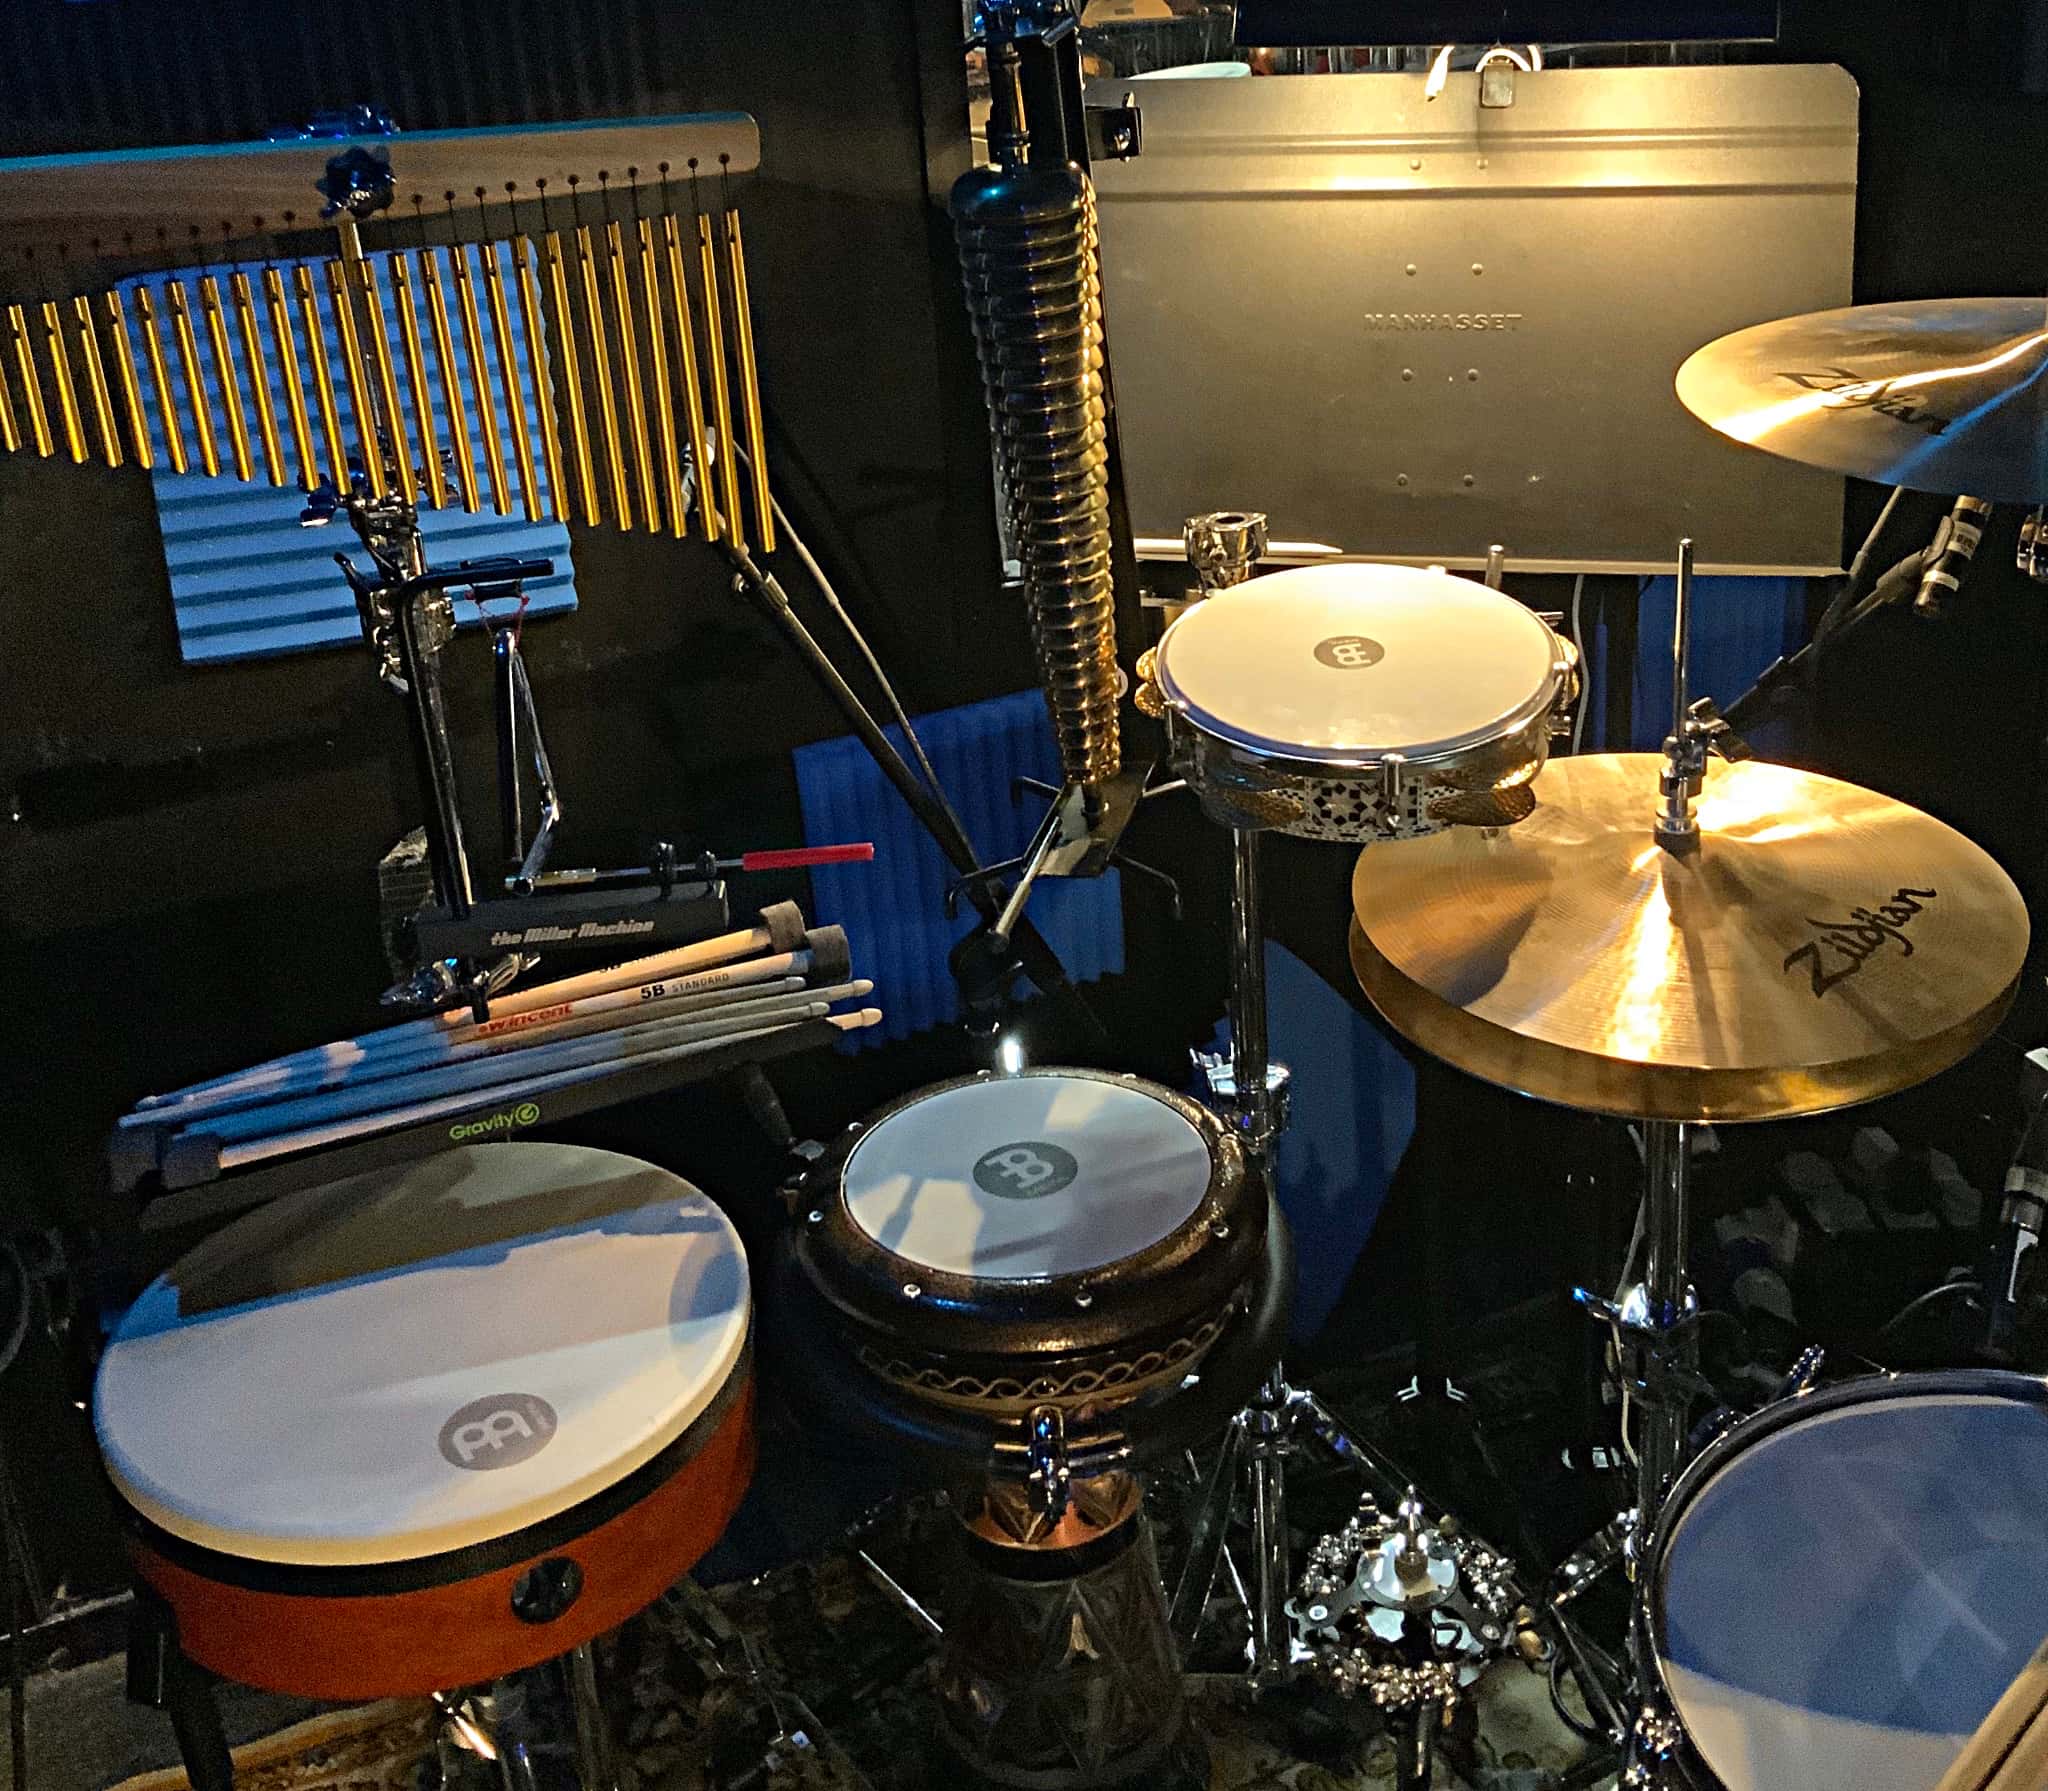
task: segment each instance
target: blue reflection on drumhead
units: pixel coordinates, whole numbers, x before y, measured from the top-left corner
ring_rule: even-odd
[[[1899,1395],[1809,1416],[1740,1451],[1687,1506],[1666,1550],[1661,1583],[1667,1662],[1727,1687],[1825,1716],[1924,1734],[1965,1736],[1975,1728],[2048,1633],[2048,1412],[2036,1404],[1990,1397]]]

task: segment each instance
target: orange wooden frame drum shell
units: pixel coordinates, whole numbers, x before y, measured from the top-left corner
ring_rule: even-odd
[[[138,1519],[128,1547],[137,1573],[172,1607],[182,1650],[198,1664],[239,1683],[296,1695],[344,1701],[421,1694],[492,1680],[581,1646],[642,1610],[699,1560],[719,1538],[748,1488],[756,1457],[752,1372],[745,1368],[736,1395],[676,1466],[625,1508],[529,1556],[463,1575],[463,1551],[439,1559],[451,1577],[401,1590],[351,1591],[365,1570],[285,1568],[227,1557],[240,1584],[204,1572],[204,1555]],[[512,1591],[528,1568],[561,1558],[576,1562],[583,1590],[558,1618],[536,1624],[514,1613]],[[432,1559],[401,1564],[407,1578],[432,1578],[438,1563]],[[574,1509],[536,1529],[574,1528]],[[260,1581],[274,1572],[290,1589],[264,1587]],[[612,1501],[602,1494],[588,1504],[601,1508]],[[333,1589],[310,1589],[326,1578]]]

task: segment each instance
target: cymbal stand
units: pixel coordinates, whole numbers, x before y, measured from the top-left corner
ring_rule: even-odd
[[[1682,1742],[1682,1732],[1658,1693],[1659,1680],[1646,1618],[1653,1537],[1667,1497],[1688,1457],[1688,1413],[1704,1385],[1698,1373],[1698,1300],[1689,1278],[1691,1124],[1655,1118],[1644,1122],[1643,1273],[1611,1302],[1578,1289],[1576,1298],[1614,1331],[1623,1396],[1623,1444],[1636,1466],[1635,1499],[1622,1521],[1622,1558],[1636,1589],[1636,1619],[1631,1626],[1636,1708],[1622,1785],[1634,1791],[1663,1784]],[[1673,646],[1673,716],[1654,820],[1654,840],[1676,858],[1697,851],[1701,832],[1693,804],[1701,791],[1708,751],[1719,744],[1723,726],[1709,705],[1692,705],[1688,688],[1695,545],[1689,538],[1679,542]],[[1631,1439],[1629,1416],[1638,1407],[1642,1415],[1641,1436]]]
[[[1650,1121],[1643,1126],[1645,1177],[1642,1277],[1612,1302],[1578,1289],[1576,1299],[1615,1331],[1624,1393],[1624,1446],[1637,1468],[1635,1502],[1628,1516],[1628,1556],[1632,1574],[1673,1482],[1684,1465],[1688,1411],[1701,1385],[1697,1369],[1697,1299],[1687,1274],[1691,1127],[1684,1122]],[[1628,1413],[1639,1409],[1643,1417],[1640,1438],[1628,1435]]]
[[[1645,1195],[1643,1280],[1623,1293],[1616,1329],[1632,1338],[1638,1363],[1631,1392],[1644,1406],[1644,1435],[1639,1448],[1635,1546],[1643,1548],[1684,1458],[1688,1410],[1697,1387],[1697,1301],[1687,1275],[1686,1259],[1689,1236],[1690,1129],[1685,1123],[1659,1120],[1644,1124]],[[1693,805],[1702,787],[1706,760],[1717,724],[1690,703],[1689,675],[1695,543],[1687,537],[1679,542],[1673,644],[1673,720],[1655,825],[1657,844],[1677,856],[1698,851],[1700,829]]]

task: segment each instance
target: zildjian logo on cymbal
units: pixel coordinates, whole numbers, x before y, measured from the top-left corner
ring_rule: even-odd
[[[1918,396],[1895,394],[1895,381],[1866,378],[1849,370],[1837,368],[1814,373],[1785,372],[1779,376],[1803,388],[1827,394],[1829,409],[1868,408],[1937,437],[1945,433],[1953,420],[1936,414]]]
[[[1831,989],[1857,974],[1888,941],[1896,941],[1905,957],[1914,956],[1915,948],[1906,930],[1927,904],[1939,898],[1937,890],[1902,887],[1887,901],[1874,908],[1857,906],[1846,920],[1807,920],[1821,936],[1797,947],[1784,958],[1782,968],[1788,973],[1801,962],[1807,964],[1815,997],[1825,997]]]

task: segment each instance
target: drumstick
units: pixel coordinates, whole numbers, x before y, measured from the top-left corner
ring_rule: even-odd
[[[530,1030],[448,1044],[413,1055],[368,1060],[346,1075],[336,1073],[314,1086],[223,1093],[217,1100],[149,1111],[123,1120],[162,1129],[209,1129],[217,1116],[278,1104],[288,1098],[316,1095],[331,1087],[357,1088],[438,1067],[486,1058],[505,1058],[544,1043],[560,1043],[597,1034],[624,1038],[685,1019],[696,1022],[756,1019],[792,1006],[864,997],[873,992],[874,982],[865,979],[819,988],[811,987],[800,974],[731,991],[721,990],[556,1021]]]
[[[708,986],[671,996],[654,992],[698,983],[697,977],[583,1000],[494,1023],[489,1027],[417,1041],[409,1048],[345,1060],[336,1056],[312,1074],[273,1075],[253,1071],[240,1083],[129,1113],[116,1121],[119,1131],[166,1130],[192,1125],[207,1116],[483,1055],[517,1050],[525,1045],[693,1013],[707,1014],[777,994],[796,994],[809,986],[803,973],[709,984],[707,978],[730,976],[730,969],[702,974]]]
[[[807,940],[801,912],[786,902],[762,911],[763,925],[493,998],[489,1024],[587,996],[729,964],[765,951],[787,953]],[[322,1066],[333,1060],[352,1064],[365,1054],[477,1027],[473,1016],[466,1011],[427,1016],[270,1060],[250,1068],[193,1084],[171,1093],[141,1097],[137,1110],[188,1101],[222,1087],[239,1086],[253,1079]]]
[[[490,1059],[402,1072],[387,1080],[369,1082],[226,1113],[208,1115],[179,1134],[180,1138],[202,1133],[221,1140],[243,1139],[371,1112],[394,1102],[413,1102],[474,1091],[553,1071],[612,1061],[675,1045],[731,1037],[770,1025],[828,1016],[829,1003],[814,999],[784,1006],[781,1002],[761,1004],[761,1009],[736,1017],[702,1020],[693,1017],[560,1043],[531,1046]]]
[[[121,1129],[188,1125],[198,1115],[340,1085],[369,1076],[443,1060],[470,1043],[546,1037],[565,1022],[641,1009],[650,1016],[673,997],[734,998],[729,991],[757,992],[758,986],[778,981],[802,983],[804,977],[840,978],[851,970],[842,930],[822,927],[805,936],[816,943],[802,949],[536,1008],[520,1014],[497,1015],[481,1025],[435,1029],[430,1036],[409,1036],[380,1053],[362,1049],[365,1040],[324,1047],[310,1066],[285,1071],[261,1066],[137,1109],[116,1122]]]
[[[2048,1746],[2048,1720],[2044,1720],[2044,1706],[2048,1706],[2048,1641],[2043,1642],[1990,1711],[1939,1783],[1935,1791],[2034,1791],[2048,1780],[2038,1756]]]
[[[300,1151],[320,1148],[475,1109],[475,1096],[443,1098],[383,1111],[368,1119],[307,1128],[299,1132],[281,1133],[215,1150],[213,1139],[190,1134],[191,1163],[166,1166],[166,1181],[176,1186]],[[529,1098],[603,1078],[622,1067],[612,1064],[563,1071],[510,1084],[493,1091],[499,1100]],[[723,1039],[686,1044],[634,1060],[635,1068],[733,1050],[734,1046],[803,1030],[797,1026],[772,1027]],[[882,1011],[871,1007],[847,1014],[827,1016],[818,1024],[849,1034],[881,1023]],[[185,1145],[183,1136],[172,1144]]]

